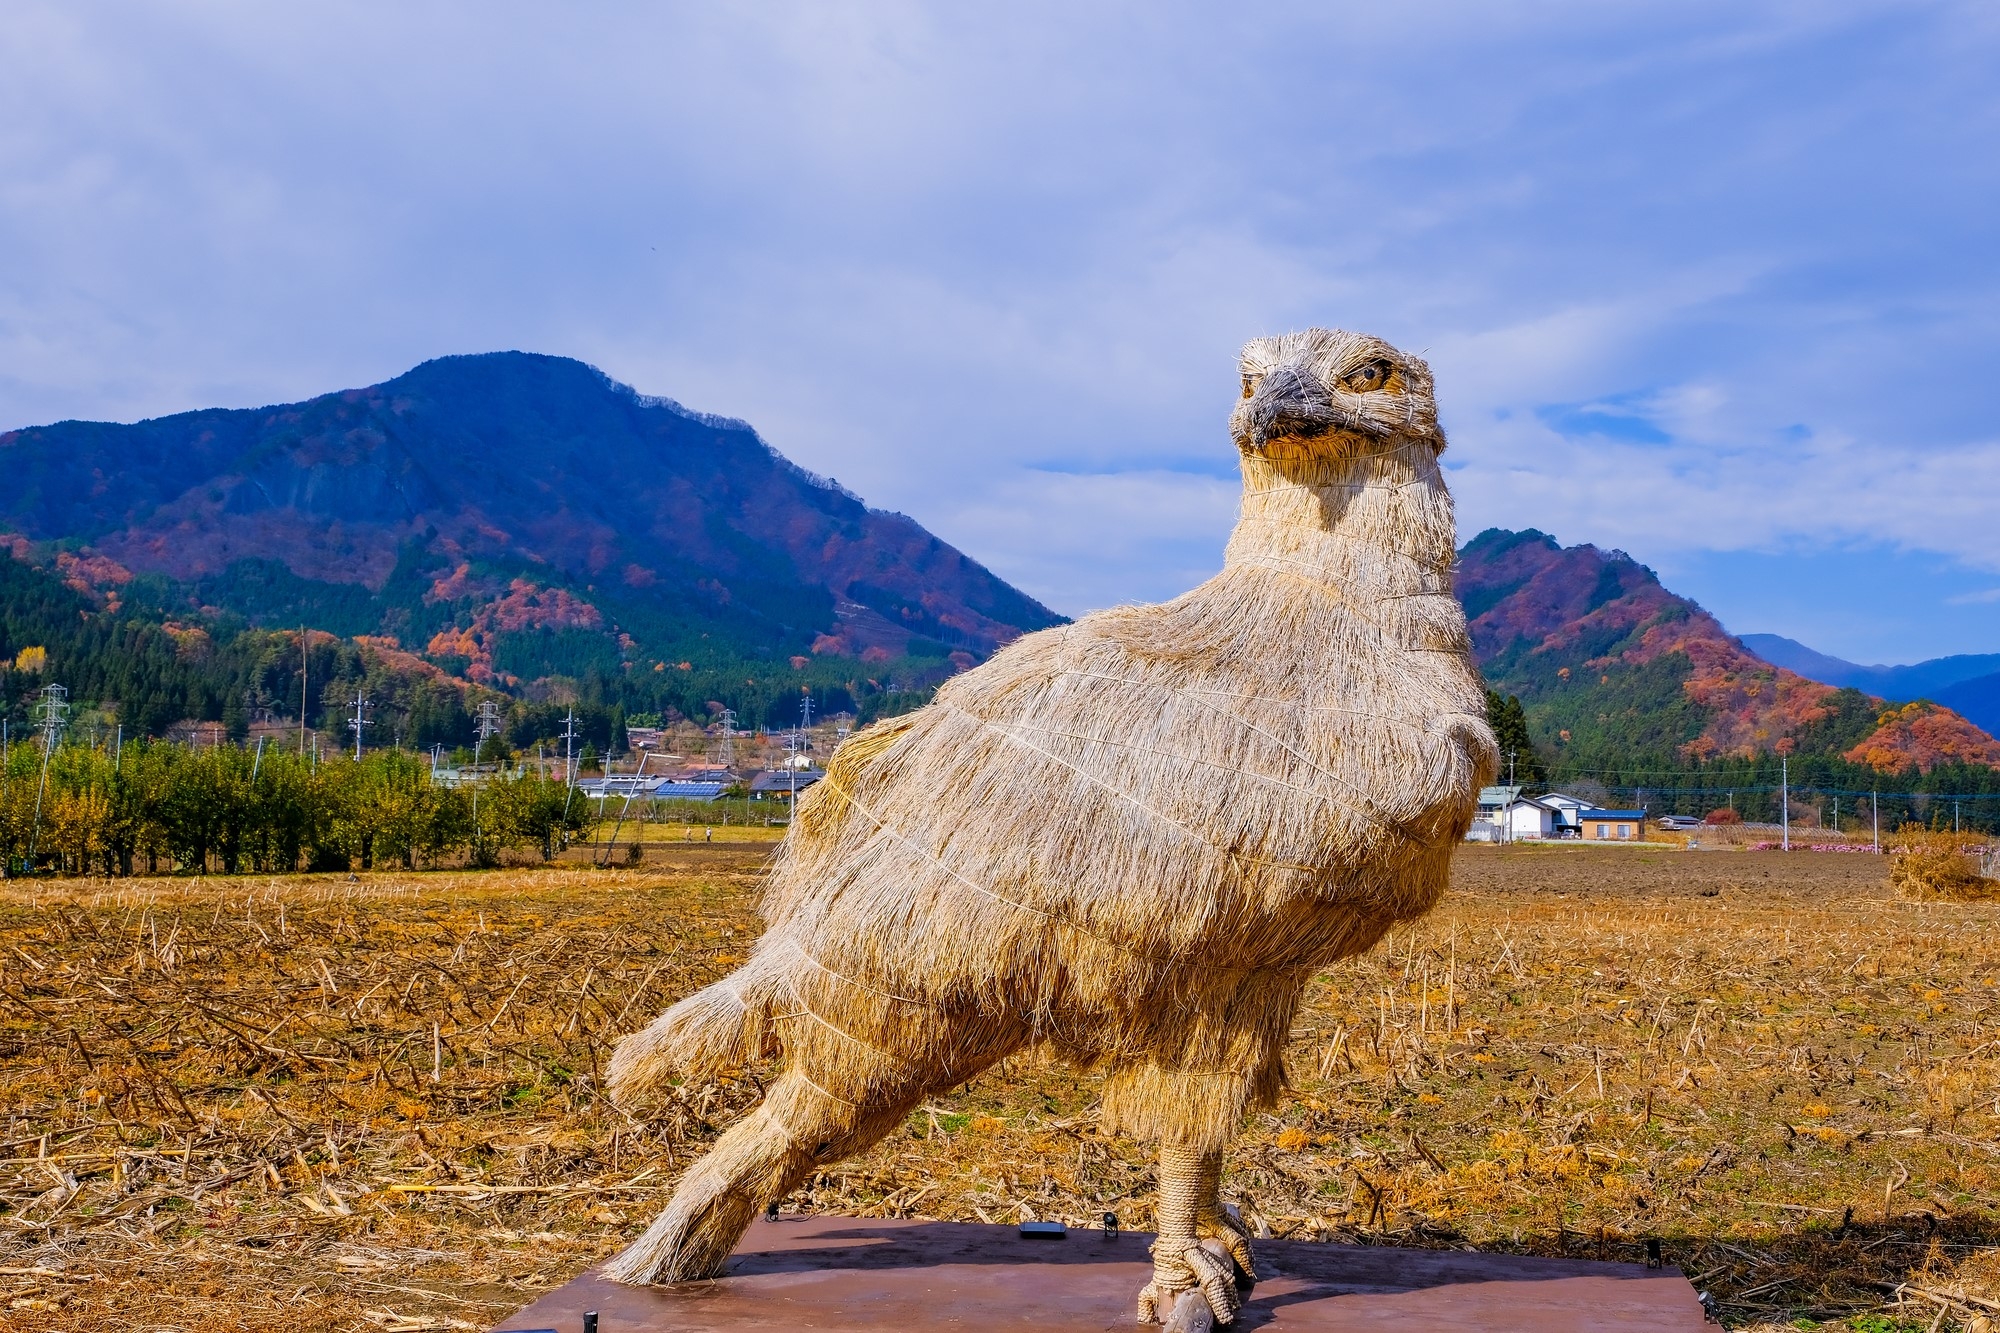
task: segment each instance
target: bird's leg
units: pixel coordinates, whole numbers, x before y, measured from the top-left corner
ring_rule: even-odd
[[[1183,1293],[1199,1290],[1218,1324],[1232,1324],[1241,1305],[1236,1267],[1253,1274],[1247,1238],[1219,1206],[1221,1154],[1169,1144],[1162,1144],[1157,1217],[1158,1236],[1152,1248],[1155,1267],[1153,1279],[1140,1294],[1138,1316],[1141,1322],[1165,1322]]]

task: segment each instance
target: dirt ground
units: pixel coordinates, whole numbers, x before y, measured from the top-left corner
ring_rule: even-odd
[[[621,1246],[661,1204],[676,1174],[757,1092],[752,1084],[690,1090],[655,1123],[630,1122],[599,1096],[599,1072],[613,1039],[746,955],[765,846],[652,847],[642,868],[3,885],[0,898],[0,1329],[403,1330],[482,1328]],[[1654,1238],[1737,1327],[1974,1328],[2000,1301],[2000,908],[1909,904],[1891,897],[1877,856],[1551,847],[1467,848],[1445,907],[1315,983],[1290,1052],[1295,1094],[1245,1129],[1225,1189],[1278,1236],[1633,1258]],[[1145,1152],[1093,1129],[1094,1079],[1022,1057],[927,1107],[869,1156],[831,1170],[787,1206],[866,1214],[1005,1221],[1028,1217],[1146,1228],[1154,1180]]]

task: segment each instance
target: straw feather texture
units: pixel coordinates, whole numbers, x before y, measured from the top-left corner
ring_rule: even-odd
[[[1119,607],[1023,638],[941,688],[931,706],[856,732],[800,806],[766,892],[766,932],[744,967],[624,1040],[610,1065],[613,1094],[627,1104],[674,1078],[711,1078],[781,1054],[786,1064],[763,1105],[694,1169],[660,1221],[607,1271],[631,1282],[715,1273],[755,1209],[827,1163],[865,1148],[919,1103],[1030,1043],[1106,1070],[1102,1126],[1212,1158],[1235,1133],[1247,1108],[1270,1103],[1285,1083],[1280,1055],[1306,979],[1434,905],[1497,757],[1451,576],[1456,538],[1428,367],[1372,337],[1317,329],[1251,342],[1242,353],[1243,395],[1230,419],[1245,478],[1241,513],[1220,574],[1167,604]]]

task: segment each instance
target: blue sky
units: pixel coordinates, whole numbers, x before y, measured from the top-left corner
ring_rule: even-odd
[[[1216,569],[1237,492],[1223,424],[1235,389],[1233,350],[1251,335],[1316,323],[1367,329],[1429,356],[1436,370],[1464,536],[1497,524],[1628,550],[1740,631],[1771,630],[1862,662],[2000,649],[2000,244],[2000,8],[1989,4],[1192,4],[832,5],[15,3],[0,30],[0,426],[273,402],[380,380],[436,354],[516,347],[585,358],[639,389],[749,420],[791,457],[928,526],[1063,611],[1172,595]]]

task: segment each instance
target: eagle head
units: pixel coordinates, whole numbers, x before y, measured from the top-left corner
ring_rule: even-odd
[[[1318,328],[1252,340],[1241,352],[1242,395],[1229,418],[1232,435],[1243,454],[1303,459],[1335,457],[1369,447],[1421,439],[1442,451],[1445,439],[1437,424],[1432,375],[1426,363],[1370,335]]]

